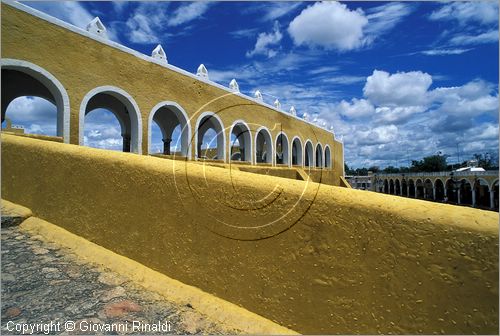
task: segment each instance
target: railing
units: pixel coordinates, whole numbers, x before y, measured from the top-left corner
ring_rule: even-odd
[[[423,177],[445,176],[449,177],[452,173],[454,177],[455,176],[498,176],[499,172],[496,170],[488,170],[486,171],[458,171],[448,172],[444,171],[440,172],[419,172],[411,173],[413,172],[403,173],[399,173],[377,174],[373,174],[373,176],[382,177],[400,177],[403,175],[406,177],[410,177],[414,176]]]

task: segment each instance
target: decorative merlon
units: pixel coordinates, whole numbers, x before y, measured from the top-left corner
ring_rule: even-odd
[[[279,100],[277,98],[274,102],[274,105],[276,109],[281,109],[281,104]]]
[[[239,90],[239,86],[236,80],[234,79],[232,79],[229,84],[229,88],[233,91],[236,92],[240,92]]]
[[[297,112],[294,106],[293,105],[290,109],[290,111],[289,111],[292,116],[296,116],[297,114]]]
[[[165,52],[161,45],[159,43],[156,48],[152,51],[152,55],[151,53],[152,58],[158,59],[166,62],[167,64],[168,62],[167,57]]]
[[[207,68],[203,65],[205,64],[200,64],[200,65],[197,70],[197,76],[199,76],[203,78],[209,79],[208,72]]]
[[[105,38],[107,39],[108,38],[107,34],[107,30],[106,28],[101,21],[99,17],[96,17],[87,25],[86,30],[89,32]]]
[[[258,90],[256,90],[254,96],[257,100],[262,101],[263,101],[263,97],[260,91]]]

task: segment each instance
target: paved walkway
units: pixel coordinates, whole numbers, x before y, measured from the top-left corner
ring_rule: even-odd
[[[18,226],[1,228],[1,283],[1,334],[23,334],[21,328],[39,328],[34,334],[43,334],[45,330],[53,334],[189,334],[200,333],[205,334],[238,333],[234,330],[225,330],[215,325],[189,305],[181,306],[168,302],[165,298],[136,285],[115,273],[101,270],[92,265],[83,263],[67,250],[60,249],[55,245],[41,241],[39,236],[31,236],[20,231]],[[25,334],[29,334],[31,330],[25,329]]]

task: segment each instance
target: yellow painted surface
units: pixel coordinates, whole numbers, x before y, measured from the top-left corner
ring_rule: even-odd
[[[171,301],[181,305],[191,304],[199,312],[204,314],[214,322],[229,329],[236,329],[247,334],[264,334],[287,335],[296,333],[247,310],[226,301],[204,292],[197,288],[186,285],[161,273],[155,271],[135,261],[117,254],[39,218],[31,217],[21,224],[20,229],[36,235],[39,235],[47,241],[54,243],[69,249],[79,257],[87,262],[93,263],[122,275],[150,290],[155,291]]]
[[[301,333],[399,333],[498,334],[498,213],[429,202],[213,167],[181,161],[107,151],[7,135],[2,135],[2,197],[30,208],[34,214],[92,242],[175,279],[220,297]]]
[[[32,214],[31,210],[25,207],[18,204],[13,203],[3,199],[1,201],[1,209],[2,215],[19,216],[17,217],[27,218],[32,216]]]
[[[198,117],[205,111],[215,112],[222,119],[225,129],[227,153],[231,144],[229,131],[235,120],[243,120],[249,125],[253,143],[256,130],[261,126],[265,126],[270,130],[273,142],[281,130],[287,134],[289,141],[296,135],[300,137],[303,147],[307,139],[311,140],[315,149],[317,143],[330,146],[333,169],[323,175],[332,175],[329,179],[338,185],[343,166],[343,144],[333,139],[332,133],[256,103],[174,71],[146,61],[129,54],[35,17],[2,3],[1,24],[2,57],[27,61],[42,67],[56,77],[68,91],[70,103],[70,141],[74,144],[78,143],[79,120],[78,115],[81,103],[85,95],[94,88],[107,85],[119,87],[129,93],[138,104],[142,118],[142,152],[147,154],[148,130],[148,117],[153,108],[162,101],[173,101],[179,104],[188,114],[193,136]],[[196,153],[194,137],[191,142],[192,154]]]

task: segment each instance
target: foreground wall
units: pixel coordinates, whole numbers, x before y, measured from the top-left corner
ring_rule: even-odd
[[[2,135],[2,197],[31,208],[36,215],[118,253],[131,258],[181,281],[198,287],[303,333],[474,333],[498,333],[498,214],[494,213],[293,180],[253,174],[190,163],[95,149],[6,135]]]

